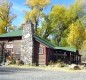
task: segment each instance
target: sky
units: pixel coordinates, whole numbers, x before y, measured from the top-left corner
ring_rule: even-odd
[[[25,10],[29,10],[30,12],[30,10],[25,4],[25,0],[9,0],[13,3],[12,12],[13,13],[17,15],[17,16],[14,20],[12,24],[18,27],[20,26],[20,25],[24,20],[24,14],[25,16],[24,11]],[[60,4],[58,5],[63,5],[67,7],[68,7],[75,1],[73,0],[50,0],[50,4],[44,9],[44,13],[47,14],[48,14],[52,6],[53,5]]]

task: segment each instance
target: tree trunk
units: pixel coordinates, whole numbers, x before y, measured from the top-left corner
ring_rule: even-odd
[[[5,33],[7,33],[7,25],[5,28]]]
[[[57,45],[60,46],[60,41],[57,40]]]
[[[57,45],[60,46],[61,36],[60,34],[58,37],[57,35]]]
[[[38,22],[38,18],[36,16],[34,24],[34,28],[35,32],[34,30],[35,34],[37,34],[37,30]]]

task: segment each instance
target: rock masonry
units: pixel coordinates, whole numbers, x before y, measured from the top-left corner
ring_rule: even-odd
[[[21,60],[26,64],[32,65],[33,59],[33,27],[31,23],[29,22],[28,22],[24,24],[23,31],[22,36],[23,34],[22,39],[22,47],[21,50],[22,48],[21,52],[22,50],[21,55]]]

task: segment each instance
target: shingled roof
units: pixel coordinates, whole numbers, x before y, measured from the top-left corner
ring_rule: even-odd
[[[53,49],[57,49],[69,51],[76,52],[76,49],[72,47],[59,47],[54,45],[49,41],[45,39],[35,35],[33,35],[34,39],[39,42],[47,46],[48,47]],[[10,37],[8,38],[15,37],[22,36],[22,30],[18,30],[16,31],[15,31],[3,34],[0,35],[0,38],[5,38]]]

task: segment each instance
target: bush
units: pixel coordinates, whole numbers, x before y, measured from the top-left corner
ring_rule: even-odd
[[[56,63],[57,67],[66,67],[66,64],[63,62],[58,62]]]
[[[24,65],[24,63],[21,59],[20,64],[23,65]]]
[[[59,60],[55,63],[51,61],[50,60],[49,65],[53,66],[62,67],[66,67],[67,65],[63,62]]]
[[[16,64],[16,62],[17,61],[14,60],[10,61],[9,65],[10,64]]]

